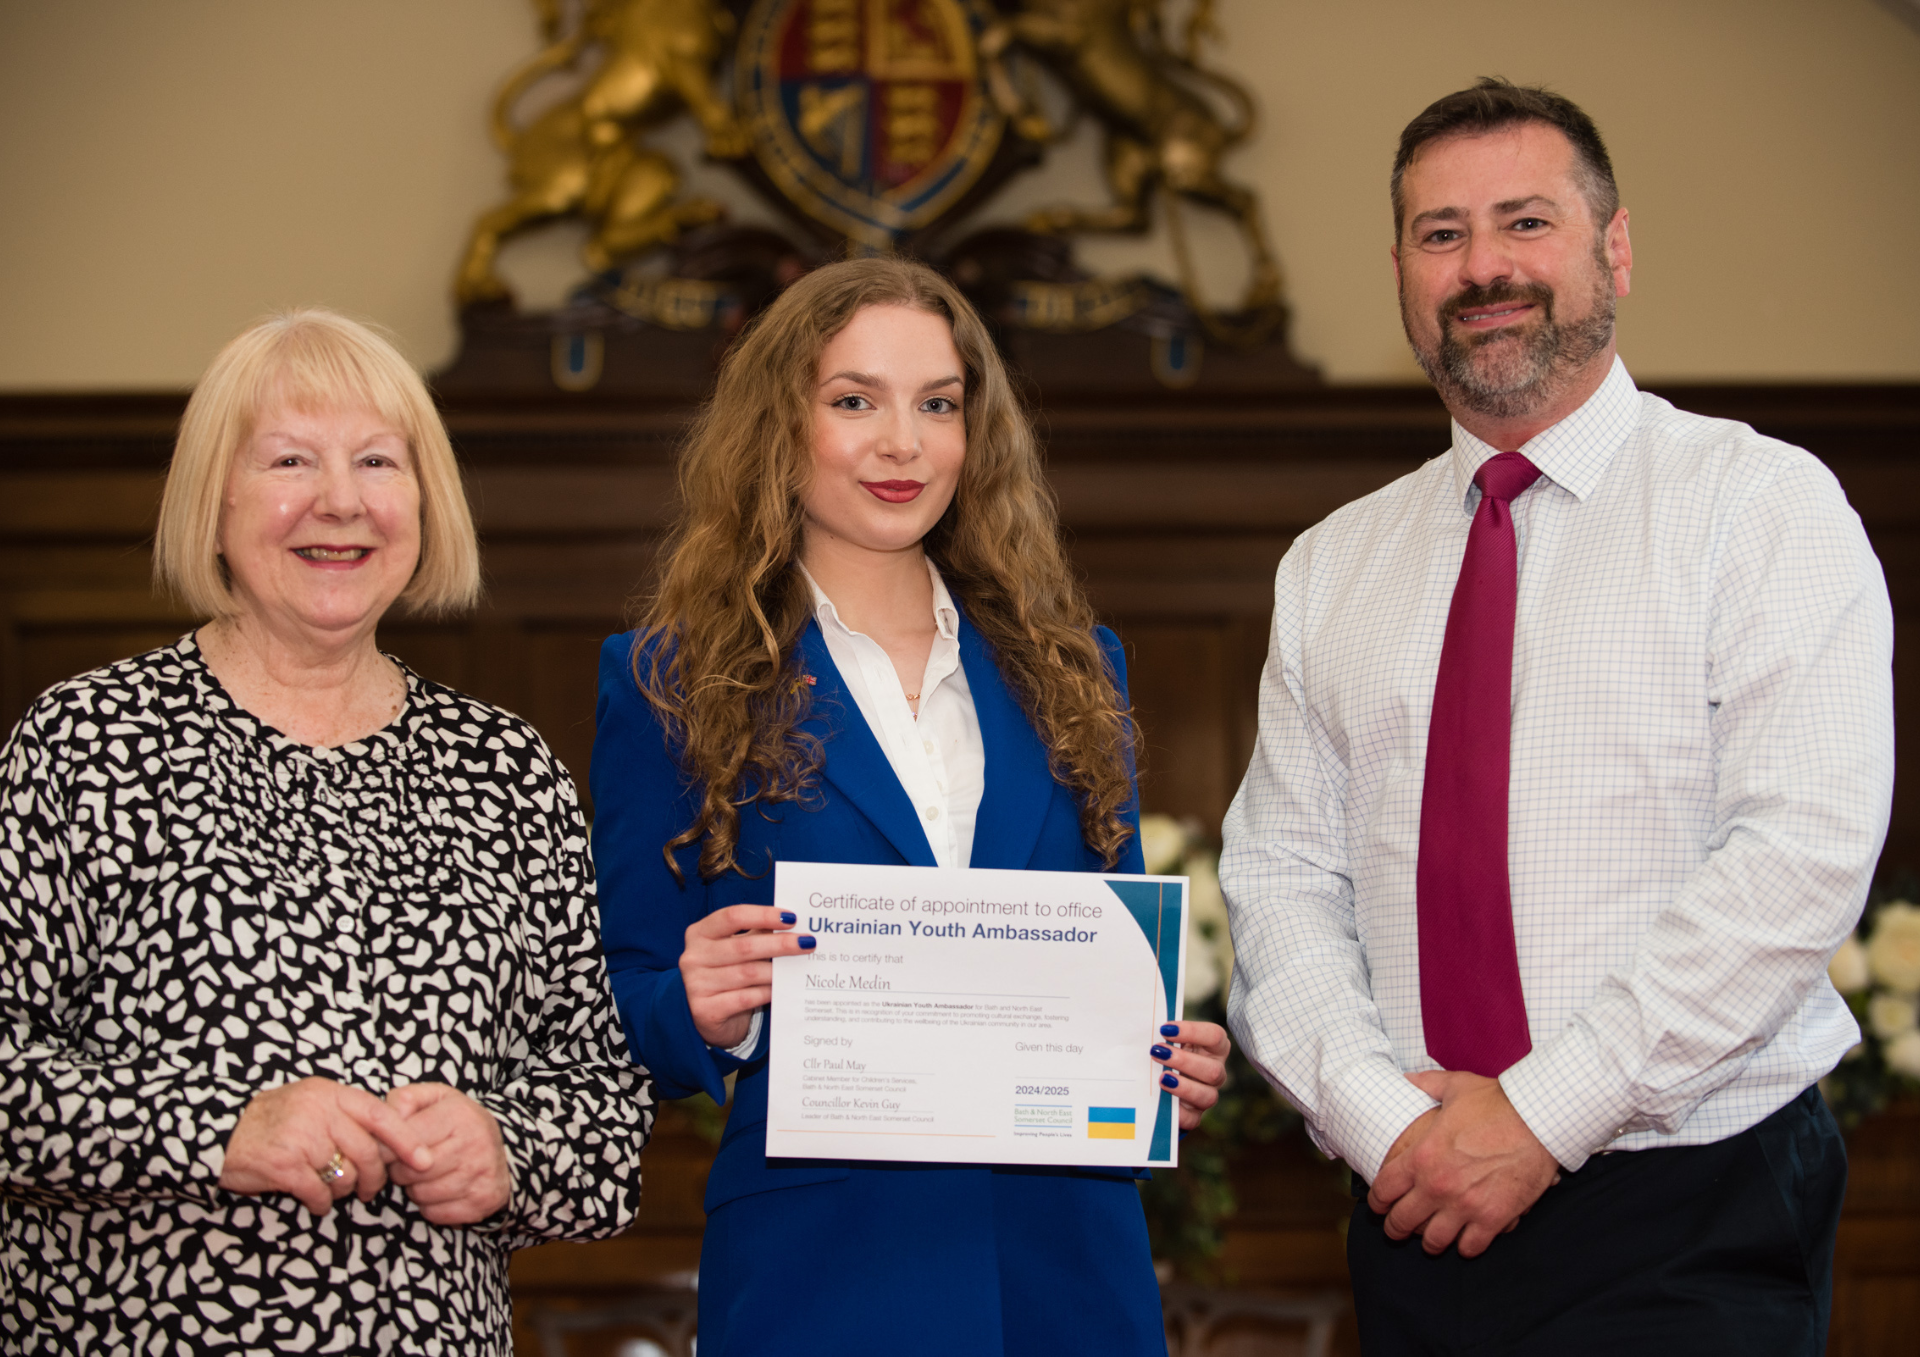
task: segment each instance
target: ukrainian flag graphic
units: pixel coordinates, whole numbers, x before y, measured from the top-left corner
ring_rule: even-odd
[[[1088,1120],[1088,1138],[1131,1140],[1135,1138],[1135,1109],[1131,1107],[1096,1107],[1089,1107]]]

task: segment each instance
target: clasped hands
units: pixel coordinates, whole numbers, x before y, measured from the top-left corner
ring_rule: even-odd
[[[794,913],[772,907],[742,904],[722,908],[689,925],[678,964],[695,1028],[709,1047],[730,1051],[746,1040],[753,1011],[771,1002],[773,958],[812,951],[816,939],[789,931],[798,922]],[[1225,1029],[1211,1022],[1167,1023],[1158,1029],[1148,1055],[1164,1068],[1159,1082],[1178,1100],[1181,1129],[1198,1127],[1203,1113],[1217,1102],[1231,1045]]]
[[[228,1142],[219,1186],[248,1196],[278,1191],[291,1194],[317,1215],[351,1193],[366,1203],[390,1181],[404,1188],[425,1219],[439,1225],[470,1225],[505,1207],[511,1192],[511,1174],[498,1125],[486,1108],[447,1084],[425,1083],[396,1087],[384,1100],[364,1090],[315,1076],[259,1092],[246,1106]]]
[[[1370,1188],[1369,1208],[1386,1216],[1385,1233],[1397,1241],[1419,1233],[1426,1253],[1436,1256],[1453,1243],[1464,1258],[1480,1255],[1499,1234],[1510,1231],[1560,1175],[1559,1165],[1513,1108],[1498,1080],[1467,1072],[1423,1071],[1405,1077],[1440,1104],[1417,1118],[1399,1135]]]

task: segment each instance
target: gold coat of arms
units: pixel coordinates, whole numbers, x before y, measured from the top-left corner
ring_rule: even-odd
[[[730,331],[809,264],[847,250],[907,249],[950,271],[1006,336],[1029,334],[1030,360],[1052,340],[1128,331],[1152,340],[1151,373],[1170,387],[1193,384],[1207,340],[1231,349],[1277,348],[1287,384],[1313,378],[1284,352],[1285,308],[1256,193],[1231,178],[1223,160],[1254,128],[1252,93],[1197,59],[1201,38],[1212,32],[1212,0],[658,0],[534,0],[546,45],[507,79],[493,107],[493,136],[508,160],[509,196],[476,219],[454,286],[470,341],[483,331],[524,348],[553,334],[552,381],[567,390],[587,390],[620,363],[602,359],[607,341],[635,325],[654,331]],[[948,238],[1010,177],[1041,163],[1060,126],[1086,116],[1100,125],[1106,202],[1057,205],[956,242]],[[590,224],[582,259],[590,276],[563,313],[519,314],[494,265],[500,247],[514,236],[565,216]],[[683,191],[683,170],[649,135],[682,117],[699,123],[706,158],[729,166],[804,229],[800,240],[778,231],[727,226],[722,203]],[[1158,198],[1178,267],[1172,283],[1140,275],[1093,277],[1073,266],[1070,238],[1087,233],[1147,233]],[[1213,308],[1200,298],[1183,216],[1196,209],[1230,216],[1245,242],[1248,281],[1237,307]],[[571,75],[572,92],[528,112],[529,91]],[[1091,368],[1113,367],[1114,339],[1082,347]],[[1183,41],[1166,36],[1166,8],[1186,16]]]

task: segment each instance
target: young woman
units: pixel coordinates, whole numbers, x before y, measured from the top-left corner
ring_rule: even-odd
[[[1033,437],[982,322],[953,287],[921,265],[879,258],[831,265],[797,282],[750,329],[723,364],[716,395],[691,434],[681,469],[682,511],[640,628],[604,645],[592,779],[603,929],[614,990],[634,1051],[664,1096],[725,1095],[724,1076],[738,1071],[729,1123],[709,1181],[700,1296],[702,1354],[1164,1354],[1160,1307],[1132,1171],[768,1159],[764,1142],[771,959],[811,947],[770,904],[777,860],[1140,872],[1122,652],[1072,582]],[[1216,1098],[1228,1040],[1215,1024],[1185,1023],[1143,1034],[1190,1127]]]

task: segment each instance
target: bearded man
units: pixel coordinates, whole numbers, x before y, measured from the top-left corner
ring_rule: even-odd
[[[1592,120],[1559,95],[1486,79],[1427,108],[1404,130],[1393,171],[1394,263],[1407,338],[1454,419],[1451,451],[1303,533],[1280,564],[1255,756],[1226,821],[1222,868],[1236,949],[1231,1026],[1259,1068],[1304,1113],[1317,1144],[1353,1168],[1357,1200],[1348,1245],[1363,1349],[1379,1354],[1818,1354],[1826,1341],[1834,1238],[1845,1184],[1844,1147],[1814,1085],[1860,1038],[1824,967],[1857,920],[1886,830],[1892,779],[1891,614],[1880,566],[1832,474],[1806,452],[1639,392],[1615,353],[1614,302],[1629,291],[1632,249],[1609,158]]]

